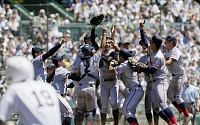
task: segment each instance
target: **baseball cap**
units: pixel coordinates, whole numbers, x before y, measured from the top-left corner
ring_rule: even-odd
[[[46,10],[42,9],[41,8],[40,13],[45,13],[45,11]]]
[[[164,39],[171,41],[172,41],[176,43],[177,41],[177,39],[174,35],[170,34]]]
[[[61,55],[58,54],[52,58],[52,61],[55,66],[58,66],[58,61],[60,61],[65,58],[65,54]]]
[[[126,44],[130,45],[130,42],[125,40],[121,40],[118,44],[118,46],[120,46]]]
[[[148,43],[144,43],[141,39],[139,42],[139,43],[142,47],[143,43],[146,47],[148,47],[149,41],[145,41]]]
[[[56,66],[52,63],[50,63],[47,65],[47,69],[49,69],[53,67],[54,67]]]
[[[11,34],[7,37],[9,38],[13,38],[13,35]]]
[[[41,50],[45,50],[38,45],[35,45],[32,49],[36,52],[37,52]]]
[[[65,58],[65,54],[61,55],[57,54],[57,55],[53,57],[53,60],[60,61]]]
[[[91,38],[91,33],[87,33],[84,37],[84,41],[85,43],[87,39]],[[95,39],[97,36],[97,34],[95,34]]]
[[[152,41],[158,45],[161,45],[162,43],[162,37],[158,36],[159,35],[155,35],[152,37],[147,36],[149,37],[147,37],[149,41]]]
[[[87,33],[84,37],[84,39],[92,38],[91,37],[91,33]],[[95,34],[95,37],[97,37],[97,34]]]
[[[119,53],[119,55],[120,55],[126,60],[129,58],[127,57],[132,57],[132,55],[130,51],[126,49],[121,49]]]

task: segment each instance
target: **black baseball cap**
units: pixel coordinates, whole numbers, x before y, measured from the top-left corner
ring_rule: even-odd
[[[45,50],[38,45],[36,45],[31,49],[34,50],[36,52],[43,50]]]
[[[121,49],[119,53],[119,55],[120,55],[126,60],[129,58],[127,57],[132,57],[132,55],[130,51],[126,49]]]
[[[162,45],[162,37],[157,35],[152,36],[154,37],[148,37],[150,36],[147,37],[149,41],[151,41],[155,43],[156,43],[157,47],[157,48],[160,47],[161,43]]]
[[[140,40],[139,43],[142,47],[143,45],[143,44],[147,47],[148,47],[149,41],[147,39],[147,43],[144,43],[143,40]]]
[[[121,40],[118,44],[118,46],[120,46],[126,44],[130,45],[130,42],[125,40]]]
[[[170,34],[164,39],[171,41],[172,41],[176,44],[177,43],[177,39],[174,35]]]
[[[53,57],[53,60],[60,61],[65,58],[65,54],[61,55],[57,54],[57,55]]]
[[[60,61],[65,58],[65,54],[62,55],[58,55],[58,54],[52,58],[52,61],[55,66],[58,66],[58,61]]]

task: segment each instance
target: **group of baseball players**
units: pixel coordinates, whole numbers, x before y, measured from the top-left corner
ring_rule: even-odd
[[[165,44],[162,44],[162,37],[155,35],[152,37],[147,36],[143,29],[144,23],[140,23],[139,27],[141,38],[139,42],[143,51],[146,55],[142,57],[138,61],[134,58],[135,52],[128,50],[128,46],[130,43],[126,41],[121,41],[120,46],[116,46],[114,37],[115,33],[115,27],[111,26],[111,35],[108,35],[108,29],[103,26],[102,37],[100,47],[95,40],[95,28],[100,22],[93,21],[91,33],[88,33],[84,38],[85,45],[81,46],[77,53],[77,57],[72,66],[73,71],[67,71],[66,66],[65,55],[55,54],[58,49],[66,42],[66,36],[50,50],[44,54],[40,46],[34,46],[32,50],[33,59],[32,64],[24,57],[12,57],[7,60],[6,81],[10,86],[0,101],[0,125],[4,123],[9,119],[13,112],[17,112],[21,118],[20,120],[23,124],[28,125],[38,124],[45,125],[62,125],[60,124],[70,125],[73,114],[75,116],[74,121],[76,125],[82,125],[84,120],[87,125],[100,124],[100,122],[96,122],[95,117],[100,114],[101,125],[105,125],[107,116],[108,106],[111,104],[114,121],[114,125],[118,125],[122,114],[124,114],[125,120],[131,125],[139,125],[136,116],[136,107],[143,98],[144,92],[137,74],[143,72],[147,83],[145,98],[145,113],[149,125],[153,125],[151,109],[153,108],[154,124],[158,125],[159,115],[168,125],[177,124],[177,122],[183,120],[184,125],[188,123],[193,115],[189,113],[182,98],[183,86],[187,81],[185,71],[183,65],[183,58],[180,50],[176,47],[177,41],[176,37],[171,34],[165,38]],[[72,109],[65,98],[67,94],[67,88],[74,88],[73,102],[76,106],[76,111],[73,113]],[[179,118],[176,120],[172,111],[168,106],[167,99],[169,99],[179,112]],[[166,67],[168,68],[168,72],[172,74],[172,79],[168,85],[167,80],[167,72]],[[44,64],[45,60],[52,56],[52,62],[46,66]],[[73,79],[73,82],[67,85],[66,80]],[[139,62],[147,66],[133,65],[130,64],[136,64]]]

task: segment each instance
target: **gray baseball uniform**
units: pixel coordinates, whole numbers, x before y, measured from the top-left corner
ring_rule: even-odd
[[[17,83],[14,84],[10,86],[2,98],[0,102],[0,119],[5,122],[5,121],[9,119],[12,114],[13,113],[17,110],[21,119],[21,122],[25,125],[61,125],[60,109],[59,106],[58,99],[56,96],[55,90],[48,84],[41,84],[41,82],[39,82],[31,80],[26,80],[25,82]]]
[[[34,80],[41,81],[46,81],[47,71],[46,73],[47,69],[46,71],[46,66],[44,64],[42,57],[42,55],[39,56],[34,59],[33,60],[32,62],[34,66],[35,75]]]
[[[137,72],[133,72],[132,69],[128,63],[127,59],[126,61],[122,63],[118,66],[114,68],[116,72],[117,73],[121,74],[122,77],[121,77],[124,84],[126,88],[129,88],[130,92],[128,96],[125,99],[125,101],[123,107],[123,112],[126,118],[127,118],[131,117],[136,118],[134,114],[132,112],[133,110],[134,112],[137,106],[141,100],[143,96],[144,92],[142,88],[139,84],[137,74]]]
[[[152,86],[152,82],[150,82],[150,75],[145,73],[144,74],[144,78],[147,84],[145,94],[145,111],[146,113],[150,113],[152,108],[151,94]],[[137,61],[143,63],[147,65],[149,65],[150,58],[148,58],[150,57],[146,55],[144,56],[143,56]]]
[[[169,73],[173,74],[172,75],[172,79],[169,86],[168,91],[168,98],[169,98],[171,102],[176,101],[177,104],[181,104],[183,101],[182,97],[183,89],[184,85],[187,80],[187,76],[185,75],[185,71],[183,65],[183,59],[182,55],[180,51],[177,47],[175,47],[170,50],[171,51],[166,50],[166,57],[167,59],[171,58],[177,61],[171,62],[173,63],[168,66],[167,66]]]
[[[101,89],[101,102],[102,106],[101,113],[107,113],[109,99],[111,96],[111,100],[110,100],[113,111],[114,110],[118,109],[117,102],[118,94],[118,90],[117,77],[115,73],[110,73],[109,70],[109,64],[107,62],[103,61],[103,66],[99,69],[100,73]],[[108,52],[104,51],[103,51],[102,55],[104,55]],[[117,58],[117,55],[114,56]]]
[[[78,51],[77,54],[76,58],[72,65],[73,72],[76,72],[76,74],[79,70],[79,66],[81,62],[81,59],[79,58],[83,57],[83,55],[81,49],[83,46],[81,46]],[[73,98],[73,102],[77,108],[77,101],[78,97],[77,97],[79,82],[78,81],[74,81],[73,79],[73,84],[75,85],[74,89]]]
[[[167,102],[167,91],[168,87],[167,80],[167,76],[165,62],[165,58],[161,50],[158,50],[158,51],[154,53],[150,53],[150,62],[149,67],[151,68],[153,67],[157,69],[155,73],[154,74],[150,74],[150,82],[152,82],[152,92],[151,97],[154,110],[158,113],[159,112],[160,112],[162,108],[163,110],[168,107]]]
[[[95,76],[93,77],[98,77],[98,69],[100,60],[100,56],[101,56],[99,52],[97,50],[96,54],[89,58],[89,63],[88,61],[89,66],[88,69],[88,73],[85,72],[86,67],[85,62],[81,61],[78,68],[80,72],[81,76],[79,77],[83,78],[79,81],[78,91],[77,96],[78,96],[77,105],[78,110],[82,112],[82,111],[86,111],[87,115],[87,124],[92,124],[93,122],[92,110],[94,109],[95,105],[95,89],[96,79],[91,77],[90,75]],[[82,76],[86,75],[85,76],[85,77]]]

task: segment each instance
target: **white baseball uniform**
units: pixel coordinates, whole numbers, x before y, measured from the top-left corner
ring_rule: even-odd
[[[61,67],[58,67],[55,71],[55,73],[52,85],[56,89],[58,93],[57,96],[58,96],[59,102],[61,109],[61,113],[65,113],[66,115],[66,117],[71,117],[73,116],[73,112],[71,108],[66,99],[62,98],[64,97],[61,97],[66,95],[66,84],[67,76],[69,72],[69,71],[60,66]],[[62,96],[60,96],[61,94]]]
[[[2,98],[0,102],[0,119],[5,122],[5,121],[9,119],[12,114],[13,113],[17,111],[18,112],[22,122],[25,125],[61,125],[60,109],[57,96],[56,95],[55,90],[48,84],[41,84],[41,82],[37,82],[32,80],[27,80],[25,81],[20,83],[16,83],[10,86]]]
[[[182,96],[183,90],[183,88],[186,81],[187,83],[187,76],[185,75],[185,71],[183,65],[183,59],[182,55],[180,51],[177,47],[172,48],[170,51],[168,51],[166,49],[166,57],[167,59],[171,58],[177,61],[171,62],[173,63],[168,66],[167,66],[169,73],[173,74],[172,75],[172,79],[169,86],[168,91],[168,98],[169,98],[171,102],[176,101],[177,104],[179,104],[183,102]]]

